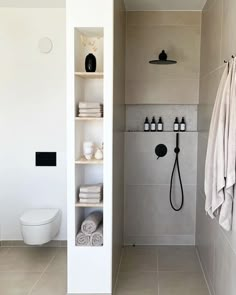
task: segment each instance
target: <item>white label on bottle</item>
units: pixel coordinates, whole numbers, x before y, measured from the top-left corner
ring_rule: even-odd
[[[144,125],[144,129],[145,131],[149,131],[149,124],[145,123]]]
[[[183,131],[185,131],[185,124],[183,122],[180,126],[180,130]]]
[[[151,126],[151,130],[154,131],[156,130],[156,126],[155,123],[152,123]]]
[[[162,128],[162,124],[159,123],[158,126],[158,131],[162,131],[163,127]]]
[[[179,129],[179,124],[175,123],[174,126],[174,131],[178,131]]]

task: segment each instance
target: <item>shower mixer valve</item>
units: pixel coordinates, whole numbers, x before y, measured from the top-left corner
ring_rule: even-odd
[[[168,150],[167,149],[166,145],[162,144],[158,144],[160,145],[157,145],[155,149],[155,153],[157,156],[157,161],[160,157],[164,157],[167,153]]]

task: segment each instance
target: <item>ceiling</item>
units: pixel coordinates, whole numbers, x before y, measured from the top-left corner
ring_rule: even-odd
[[[190,11],[195,10],[202,10],[206,2],[206,0],[124,0],[126,7],[127,10],[133,11],[137,11],[168,10],[172,11],[181,10],[186,10]]]

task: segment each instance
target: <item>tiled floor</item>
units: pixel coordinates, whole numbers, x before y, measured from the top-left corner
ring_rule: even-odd
[[[48,247],[50,248],[42,247],[38,248],[34,247],[13,247],[8,248],[2,247],[0,250],[0,294],[3,295],[66,295],[66,248],[56,248]]]
[[[162,246],[160,247],[125,247],[115,292],[115,295],[209,295],[194,247],[170,247]],[[44,247],[40,248],[16,247],[8,248],[0,248],[0,295],[66,295],[66,248],[60,248]]]
[[[158,247],[128,247],[124,248],[123,258],[121,264],[117,283],[115,291],[115,295],[195,295],[209,295],[208,291],[200,266],[196,252],[194,247],[187,247],[183,246],[177,247],[173,246],[162,246]]]

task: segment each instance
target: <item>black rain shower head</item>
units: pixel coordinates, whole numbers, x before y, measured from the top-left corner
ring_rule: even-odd
[[[178,62],[173,60],[169,60],[167,59],[167,55],[165,51],[166,50],[162,50],[162,51],[159,56],[159,60],[153,60],[149,61],[150,64],[161,65],[166,65],[175,64]]]

